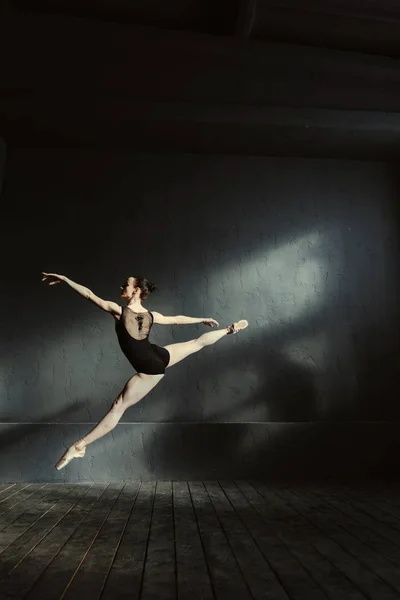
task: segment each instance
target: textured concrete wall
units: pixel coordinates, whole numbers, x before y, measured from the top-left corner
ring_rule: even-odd
[[[384,422],[400,418],[400,408],[396,399],[397,331],[399,295],[397,199],[398,185],[395,167],[376,163],[209,156],[152,156],[70,150],[14,150],[10,152],[3,194],[2,256],[7,258],[2,274],[0,372],[1,480],[97,479],[176,476],[246,476],[299,473],[299,456],[303,473],[382,473],[392,466],[397,445],[394,426]],[[215,317],[223,326],[239,318],[248,318],[251,327],[240,335],[229,337],[176,365],[144,400],[128,410],[114,433],[92,445],[87,458],[59,473],[52,466],[67,445],[103,416],[132,372],[115,339],[113,319],[62,285],[49,288],[40,283],[40,270],[58,271],[87,286],[106,299],[118,300],[118,287],[127,275],[144,274],[161,288],[145,305],[164,313]],[[161,345],[192,339],[208,329],[196,326],[154,326],[151,340]],[[330,458],[338,451],[337,463]]]

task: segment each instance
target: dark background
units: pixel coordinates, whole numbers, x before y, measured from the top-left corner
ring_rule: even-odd
[[[0,132],[7,144],[1,223],[2,269],[1,318],[0,475],[1,481],[156,478],[397,476],[399,464],[398,427],[399,203],[399,52],[400,10],[388,2],[379,6],[369,2],[327,3],[323,13],[310,1],[301,8],[288,2],[210,3],[202,2],[148,3],[80,3],[50,3],[3,2],[0,36],[5,65],[1,83]],[[251,326],[240,335],[230,337],[176,365],[144,400],[127,411],[116,430],[88,448],[87,456],[59,474],[52,466],[66,447],[102,417],[132,371],[118,347],[111,318],[62,285],[50,288],[40,283],[41,270],[57,271],[87,286],[104,298],[118,300],[119,286],[128,275],[146,275],[161,289],[145,305],[168,315],[211,316],[224,325],[246,317]],[[207,329],[195,326],[155,326],[152,341],[161,345],[192,339]]]

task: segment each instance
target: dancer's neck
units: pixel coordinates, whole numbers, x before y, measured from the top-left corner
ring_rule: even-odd
[[[132,310],[136,312],[142,312],[145,310],[141,303],[137,301],[130,301],[132,302],[128,302],[127,306]]]

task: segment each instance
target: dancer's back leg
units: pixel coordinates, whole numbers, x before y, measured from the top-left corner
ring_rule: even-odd
[[[74,458],[83,457],[85,453],[87,445],[109,433],[117,424],[120,420],[127,408],[137,403],[153,389],[163,378],[165,374],[153,375],[139,373],[130,378],[121,392],[114,401],[109,411],[97,425],[87,434],[72,445],[58,462],[56,468],[59,470],[64,467]]]

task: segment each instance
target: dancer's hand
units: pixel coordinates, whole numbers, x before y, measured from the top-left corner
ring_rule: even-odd
[[[203,321],[203,325],[204,324],[211,327],[215,326],[218,327],[219,325],[219,323],[215,320],[211,318],[207,318]]]
[[[49,285],[52,285],[63,282],[65,278],[64,277],[64,276],[53,273],[48,273],[42,272],[42,281],[47,280],[45,279],[51,278],[50,282],[49,280]]]

